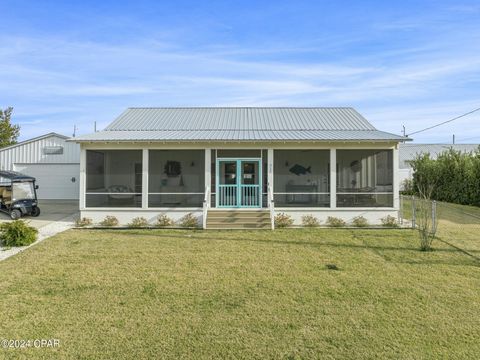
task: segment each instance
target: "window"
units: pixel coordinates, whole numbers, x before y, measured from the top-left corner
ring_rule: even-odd
[[[274,150],[274,196],[275,206],[280,207],[330,207],[329,181],[329,158],[330,154],[329,150]]]
[[[61,155],[64,153],[64,149],[63,146],[45,146],[43,149],[44,156],[45,155]]]
[[[393,207],[393,150],[337,150],[337,207]]]
[[[205,150],[149,150],[149,192],[148,201],[149,207],[202,207],[205,188]]]
[[[141,207],[142,185],[142,150],[87,150],[86,155],[86,207]]]

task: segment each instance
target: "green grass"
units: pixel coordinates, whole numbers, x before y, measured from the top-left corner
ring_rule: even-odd
[[[121,359],[208,359],[212,358],[277,359],[313,358],[330,359],[402,359],[477,358],[480,353],[480,265],[477,260],[443,243],[434,243],[436,250],[432,252],[418,252],[417,234],[410,230],[291,229],[271,231],[71,230],[48,240],[0,263],[0,334],[2,338],[19,339],[58,338],[62,344],[56,349],[0,349],[0,358]],[[340,270],[327,270],[326,264],[336,264]]]
[[[473,206],[455,204],[443,202],[437,202],[437,212],[438,220],[437,237],[472,254],[480,259],[480,208]],[[405,219],[411,219],[412,215],[412,201],[405,196],[403,204],[403,215]]]

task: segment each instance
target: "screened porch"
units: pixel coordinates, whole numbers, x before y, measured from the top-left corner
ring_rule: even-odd
[[[170,149],[84,149],[85,169],[83,191],[84,208],[199,209],[206,205],[211,208],[240,208],[249,209],[274,207],[280,209],[384,208],[394,208],[394,157],[392,149],[201,149],[171,150]]]

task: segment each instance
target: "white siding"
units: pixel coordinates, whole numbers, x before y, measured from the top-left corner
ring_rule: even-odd
[[[36,183],[39,187],[37,194],[39,199],[78,199],[79,195],[79,176],[80,172],[79,168],[79,164],[50,164],[46,165],[40,164],[28,164],[20,165],[16,164],[14,170],[36,178]]]
[[[0,170],[14,170],[14,164],[69,164],[78,164],[80,161],[80,147],[77,143],[67,142],[63,138],[52,135],[52,136],[31,141],[4,149],[0,149]],[[45,155],[43,149],[47,146],[63,146],[63,154],[59,155]]]

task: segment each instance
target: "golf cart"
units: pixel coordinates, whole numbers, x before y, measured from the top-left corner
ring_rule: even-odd
[[[14,220],[18,219],[25,215],[36,217],[40,215],[40,208],[38,207],[36,190],[39,187],[35,185],[35,178],[13,171],[0,171],[0,211],[6,213]]]

